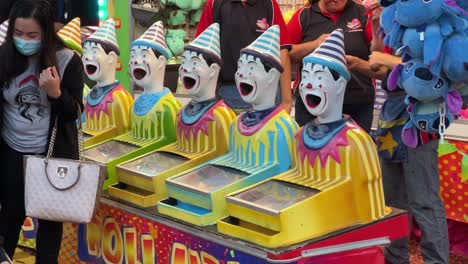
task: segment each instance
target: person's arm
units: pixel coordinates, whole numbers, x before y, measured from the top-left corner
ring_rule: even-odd
[[[292,48],[289,55],[292,63],[300,63],[304,57],[308,55],[313,51],[327,38],[329,34],[322,34],[318,39],[304,43],[302,43],[302,29],[300,21],[300,17],[302,12],[304,8],[301,8],[294,14],[287,26],[287,28],[292,44]]]
[[[68,64],[64,72],[60,87],[61,94],[58,98],[54,98],[49,96],[49,100],[52,106],[60,120],[64,122],[72,121],[78,118],[78,110],[77,106],[80,106],[81,111],[84,111],[83,104],[83,89],[84,85],[83,76],[84,72],[82,63],[80,58],[78,55],[74,54],[71,60]]]
[[[382,67],[378,68],[375,70],[371,69],[371,65],[369,62],[358,57],[353,56],[349,55],[346,55],[347,64],[348,70],[356,71],[361,73],[371,78],[380,79],[384,79],[387,71],[386,69]]]
[[[291,77],[291,64],[289,54],[289,50],[291,46],[291,42],[285,22],[280,9],[276,1],[272,1],[273,5],[273,24],[280,26],[280,39],[281,53],[280,51],[281,59],[281,63],[284,70],[280,77],[280,84],[281,104],[286,111],[290,113],[292,106],[292,100]]]
[[[204,7],[201,15],[200,20],[198,24],[196,33],[196,37],[198,36],[207,28],[213,23],[213,1],[215,0],[207,0]]]
[[[377,7],[370,15],[369,20],[371,21],[370,26],[371,24],[370,28],[372,36],[371,45],[371,52],[374,51],[383,51],[385,46],[384,42],[379,32],[380,24],[380,16],[383,9],[382,7]]]

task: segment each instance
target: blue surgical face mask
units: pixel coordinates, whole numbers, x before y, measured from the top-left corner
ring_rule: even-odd
[[[41,41],[39,40],[25,40],[21,38],[17,37],[14,37],[14,43],[18,52],[26,56],[30,56],[38,52],[41,46]]]

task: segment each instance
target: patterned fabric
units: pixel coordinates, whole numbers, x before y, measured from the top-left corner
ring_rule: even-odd
[[[218,23],[214,23],[206,29],[195,39],[189,44],[185,48],[190,50],[191,49],[198,50],[196,51],[206,52],[210,54],[215,57],[219,61],[221,61],[220,38],[220,28]]]
[[[157,21],[139,38],[132,42],[132,46],[147,46],[157,51],[163,55],[167,59],[169,59],[169,55],[164,34],[164,27],[162,21]]]
[[[97,29],[90,37],[84,40],[84,42],[95,42],[110,48],[113,51],[118,55],[120,55],[119,45],[118,44],[115,31],[115,23],[113,19],[112,18],[105,21],[102,26]]]
[[[2,45],[5,40],[7,33],[9,23],[8,20],[4,21],[0,26],[0,45]]]
[[[303,59],[303,63],[317,63],[325,66],[338,72],[342,76],[348,80],[351,78],[350,74],[347,69],[347,65],[345,57],[344,40],[344,35],[342,29],[335,29],[323,43],[310,54]]]
[[[248,46],[241,50],[241,53],[251,54],[267,61],[271,63],[282,73],[283,69],[281,65],[280,46],[280,28],[277,24],[269,28],[252,43]]]
[[[316,149],[312,149],[304,144],[305,139],[308,135],[302,127],[297,134],[294,147],[293,168],[278,179],[305,186],[322,191],[329,189],[352,180],[353,188],[353,192],[359,202],[360,219],[378,219],[386,214],[386,209],[384,199],[378,155],[374,144],[371,138],[351,119],[347,119],[344,123],[340,124],[341,130],[336,133],[332,140],[329,140],[323,147]],[[309,126],[319,126],[319,124],[309,123]],[[308,138],[307,140],[313,141],[316,139]]]
[[[81,27],[80,18],[76,17],[78,18],[75,18],[70,22],[66,25],[57,33],[67,46],[81,54],[82,54],[81,36],[81,32],[80,25]]]

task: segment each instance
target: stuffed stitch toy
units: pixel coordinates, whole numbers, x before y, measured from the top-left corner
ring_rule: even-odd
[[[452,36],[444,42],[444,46],[442,54],[443,60],[442,68],[445,74],[451,81],[455,83],[468,82],[468,54],[467,50],[468,46],[468,38],[466,34],[460,33]]]
[[[444,103],[443,100],[438,99],[433,101],[427,102],[416,102],[415,104],[408,107],[408,111],[410,115],[410,119],[403,128],[402,133],[402,140],[404,144],[410,147],[416,147],[418,142],[417,136],[418,134],[418,130],[423,131],[429,133],[435,133],[439,131],[440,118],[439,107],[441,103]],[[453,120],[454,116],[451,112],[446,112],[445,117],[445,124],[447,128]]]
[[[412,59],[402,65],[398,65],[391,73],[388,80],[388,86],[390,90],[395,90],[398,86],[406,91],[409,97],[413,98],[416,100],[425,102],[434,100],[439,98],[443,98],[451,101],[454,94],[450,91],[450,82],[442,76],[437,76],[431,73],[427,66],[424,65],[421,60],[416,59]],[[456,105],[452,108],[452,104],[449,104],[449,109],[455,109]]]

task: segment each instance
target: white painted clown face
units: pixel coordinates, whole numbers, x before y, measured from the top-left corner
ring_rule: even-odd
[[[268,72],[265,69],[264,65],[260,59],[251,55],[242,54],[238,62],[238,69],[235,78],[237,87],[244,101],[253,105],[254,109],[268,108],[274,106],[274,103],[278,87],[280,73],[277,69],[272,67]]]
[[[158,59],[152,48],[145,46],[139,46],[133,46],[130,53],[129,71],[132,78],[138,86],[143,87],[150,87],[153,81],[153,75],[159,75],[156,73],[159,69],[163,69],[166,64],[166,60],[164,56],[160,55]]]
[[[220,65],[213,63],[209,66],[201,53],[196,52],[189,50],[185,50],[182,56],[182,61],[181,65],[179,69],[179,76],[182,81],[184,89],[190,95],[200,98],[207,98],[206,94],[211,94],[211,90],[216,88],[216,84],[218,77],[220,69]]]
[[[337,107],[337,104],[342,104],[347,81],[335,71],[329,69],[329,68],[319,64],[306,63],[302,70],[302,78],[299,89],[301,97],[308,111],[313,115],[318,117],[327,115],[335,109],[341,109],[341,107]]]
[[[109,79],[109,76],[113,76],[115,79],[115,66],[117,62],[117,55],[112,51],[107,54],[106,53],[101,45],[97,43],[91,42],[86,42],[84,46],[82,60],[85,70],[87,75],[91,80],[99,82],[105,79]]]

